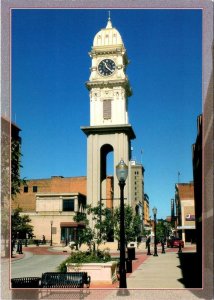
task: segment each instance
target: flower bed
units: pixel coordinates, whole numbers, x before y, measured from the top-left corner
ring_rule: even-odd
[[[118,262],[117,261],[113,261],[108,251],[101,251],[99,250],[94,252],[82,252],[80,251],[71,253],[71,255],[63,262],[62,262],[58,268],[58,272],[87,272],[90,277],[91,275],[91,282],[100,282],[113,283],[117,278],[116,274],[117,270],[117,266]]]
[[[87,273],[91,278],[91,282],[98,282],[113,283],[116,281],[117,277],[117,262],[115,261],[110,261],[112,262],[100,263],[84,263],[80,265],[72,264],[68,263],[67,266],[67,272],[72,272],[78,268],[79,273],[80,272],[87,272]]]

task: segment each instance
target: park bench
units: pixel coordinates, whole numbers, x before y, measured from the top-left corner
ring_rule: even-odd
[[[22,278],[12,278],[11,281],[12,288],[39,288],[41,279],[40,277],[24,277]]]
[[[90,285],[90,276],[87,275],[87,272],[70,272],[66,273],[54,272],[45,272],[47,273],[43,273],[41,278],[39,277],[31,277],[15,278],[11,279],[12,288],[84,288],[84,284],[88,289]]]
[[[83,288],[85,284],[87,288],[90,286],[90,276],[87,275],[87,272],[70,272],[66,273],[54,272],[47,272],[42,274],[41,283],[41,288]]]

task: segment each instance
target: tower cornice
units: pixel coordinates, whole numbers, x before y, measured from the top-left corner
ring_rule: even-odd
[[[99,134],[97,135],[107,134],[124,133],[131,139],[135,139],[136,137],[136,136],[132,127],[131,124],[123,124],[119,125],[114,125],[108,126],[110,125],[104,126],[106,125],[100,126],[93,126],[81,127],[81,130],[88,136],[92,134]]]
[[[120,47],[114,48],[111,46],[106,46],[104,47],[98,47],[94,48],[88,53],[91,58],[96,58],[100,56],[111,55],[119,55],[123,56],[124,62],[127,65],[129,62],[127,55],[126,50],[124,47]]]
[[[129,83],[129,81],[126,77],[126,79],[119,80],[115,80],[97,81],[87,81],[86,83],[86,87],[87,87],[89,91],[93,88],[104,88],[108,87],[111,88],[121,86],[125,89],[127,95],[129,98],[132,94],[132,90]]]

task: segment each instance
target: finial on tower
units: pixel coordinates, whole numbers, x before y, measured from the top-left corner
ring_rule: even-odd
[[[107,24],[106,28],[112,28],[111,18],[110,13],[110,11],[108,11],[108,13],[109,15]]]

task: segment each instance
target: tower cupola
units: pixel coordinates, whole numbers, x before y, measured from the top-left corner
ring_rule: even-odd
[[[107,27],[102,29],[95,35],[93,43],[93,48],[96,47],[109,46],[113,46],[115,47],[117,45],[121,47],[125,47],[124,46],[121,35],[120,34],[117,29],[112,26],[112,23],[110,18],[109,16],[108,21],[106,26]]]

